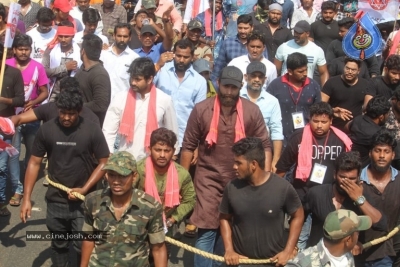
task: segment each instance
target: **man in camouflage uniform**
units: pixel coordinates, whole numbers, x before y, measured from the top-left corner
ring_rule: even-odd
[[[340,209],[333,212],[329,213],[324,222],[324,236],[318,244],[305,250],[299,254],[293,260],[288,262],[286,266],[290,267],[294,266],[299,267],[315,267],[322,266],[326,267],[335,266],[345,266],[350,267],[354,266],[354,260],[351,251],[358,241],[359,231],[364,231],[370,228],[372,223],[370,217],[366,216],[357,216],[355,212],[348,210]]]
[[[84,203],[85,219],[83,230],[86,234],[99,233],[98,240],[84,240],[82,244],[82,266],[124,266],[145,267],[149,266],[149,245],[154,259],[155,267],[167,267],[167,256],[166,247],[164,242],[165,236],[163,229],[162,206],[152,197],[140,190],[133,188],[133,184],[137,177],[136,161],[130,153],[122,151],[111,155],[103,170],[106,170],[106,178],[110,187],[103,191],[100,190],[87,195]]]
[[[200,38],[204,32],[204,27],[202,23],[198,20],[191,20],[188,24],[187,29],[188,27],[187,34],[187,38],[192,44],[195,48],[194,56],[194,60],[200,59],[202,58],[208,61],[213,65],[213,54],[212,50],[210,46],[201,42],[200,43]]]

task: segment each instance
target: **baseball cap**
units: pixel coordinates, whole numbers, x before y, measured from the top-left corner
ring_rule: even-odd
[[[137,168],[136,163],[136,161],[133,155],[128,152],[124,151],[118,151],[110,156],[106,164],[103,168],[103,170],[111,170],[116,172],[121,175],[125,176],[128,175],[133,172],[136,172]]]
[[[242,87],[243,75],[240,69],[234,66],[228,66],[224,68],[223,69],[220,78],[220,84],[225,85],[233,85],[239,88],[241,88]]]
[[[156,3],[155,5],[155,0],[142,0],[142,6],[146,9],[157,8]]]
[[[69,4],[68,0],[55,0],[53,6],[53,7],[58,9],[65,13],[69,12],[72,9],[70,4]]]
[[[310,30],[310,25],[307,21],[303,20],[299,21],[298,21],[293,29],[296,32],[301,34],[305,32],[309,32]]]
[[[156,32],[154,28],[150,25],[143,25],[141,29],[140,35],[141,33],[141,35],[145,33],[150,33],[154,35],[156,35]]]
[[[260,72],[265,75],[266,75],[266,66],[261,62],[256,61],[252,62],[248,65],[246,70],[246,74],[250,74],[256,72]]]
[[[211,72],[210,66],[208,61],[202,58],[200,58],[193,62],[193,67],[196,72],[200,73],[206,71]]]
[[[359,216],[354,212],[350,210],[340,209],[333,212],[329,213],[325,220],[323,230],[324,228],[324,234],[325,238],[332,240],[338,240],[348,236],[358,231],[364,231],[370,228],[372,224],[371,218],[368,216]]]
[[[200,29],[202,31],[204,31],[203,25],[200,21],[196,20],[191,20],[188,24],[188,28],[189,30]]]

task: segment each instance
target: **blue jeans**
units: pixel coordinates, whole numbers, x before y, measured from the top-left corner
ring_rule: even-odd
[[[365,262],[363,266],[366,267],[392,267],[393,261],[394,260],[390,257],[388,256],[384,257],[384,258],[372,261],[369,261]]]
[[[199,249],[210,253],[215,254],[222,256],[224,255],[224,249],[223,242],[222,238],[220,234],[220,229],[204,229],[198,228],[198,238],[196,241],[195,247]],[[223,262],[218,262],[208,259],[197,254],[194,254],[194,267],[213,267],[222,266]]]
[[[307,248],[307,242],[310,235],[311,228],[312,224],[312,219],[311,214],[309,214],[304,222],[303,226],[301,230],[297,246],[299,249],[299,251],[301,251]]]
[[[31,155],[31,151],[35,137],[37,132],[40,127],[40,121],[37,121],[21,125],[16,128],[15,134],[12,141],[12,145],[21,153],[21,143],[23,138],[25,143],[26,151],[24,162],[24,170],[26,167],[28,162]],[[15,155],[17,156],[10,157],[9,162],[10,175],[12,188],[12,193],[23,194],[23,186],[20,179],[21,173],[20,175],[19,155]]]
[[[0,204],[7,202],[6,201],[6,197],[5,193],[7,181],[8,172],[8,168],[7,165],[9,156],[8,156],[7,152],[4,151],[0,153]],[[5,140],[6,143],[11,144],[11,140]]]

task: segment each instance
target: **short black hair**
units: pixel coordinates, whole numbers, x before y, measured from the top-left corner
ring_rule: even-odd
[[[307,56],[301,53],[297,52],[293,53],[292,53],[288,56],[286,61],[287,69],[294,70],[302,67],[307,66],[308,62]]]
[[[129,36],[133,35],[132,34],[132,28],[130,24],[126,23],[118,23],[114,28],[114,34],[116,34],[118,29],[120,29],[125,28],[129,30]]]
[[[365,115],[373,119],[375,119],[382,115],[384,115],[388,113],[391,107],[391,106],[388,100],[384,96],[378,95],[369,100],[369,101],[366,107],[366,111]]]
[[[82,16],[82,20],[84,24],[89,23],[96,23],[100,21],[101,19],[100,14],[98,10],[93,8],[89,8],[84,11],[83,12]]]
[[[389,70],[395,70],[400,71],[400,55],[391,55],[386,59],[385,63],[385,67]]]
[[[336,3],[332,1],[326,1],[322,3],[321,8],[321,12],[323,12],[325,10],[332,10],[336,12],[337,9],[336,4]]]
[[[348,171],[357,170],[358,176],[360,175],[362,164],[359,152],[357,151],[351,151],[347,152],[343,152],[339,154],[335,161],[335,171],[336,173],[340,171]]]
[[[4,20],[6,24],[7,22],[6,11],[5,7],[1,2],[0,4],[0,17],[1,15],[3,22]]]
[[[338,25],[339,27],[343,27],[347,29],[349,29],[355,22],[354,18],[350,17],[346,17],[338,21]]]
[[[392,99],[399,101],[400,101],[400,89],[397,89],[393,92],[391,100]]]
[[[271,0],[258,0],[257,2],[258,6],[262,7],[261,8],[265,10],[266,8],[267,10],[272,3],[273,5],[273,1]]]
[[[370,150],[374,149],[377,146],[382,145],[386,145],[391,147],[393,151],[396,148],[397,144],[396,140],[393,133],[387,129],[383,128],[382,127],[379,131],[374,134],[371,140],[370,146]]]
[[[40,23],[45,23],[53,21],[55,19],[55,15],[54,13],[51,9],[46,7],[43,7],[39,9],[36,16],[36,20]]]
[[[246,14],[242,14],[244,15],[240,15],[237,20],[237,25],[241,23],[246,24],[250,24],[248,25],[253,26],[253,20],[251,16],[252,15]]]
[[[328,115],[331,120],[333,117],[333,110],[331,106],[328,103],[324,102],[319,102],[310,106],[310,111],[309,109],[310,117],[311,118],[315,115]]]
[[[129,73],[131,77],[136,76],[142,76],[146,79],[149,79],[150,77],[154,77],[156,73],[155,68],[153,61],[149,58],[140,57],[133,60],[128,70],[128,74]]]
[[[72,88],[78,88],[81,93],[79,85],[79,83],[75,77],[66,76],[60,80],[60,91],[65,89]]]
[[[261,169],[265,169],[265,152],[261,139],[260,139],[256,137],[247,137],[242,139],[237,142],[232,146],[232,150],[235,156],[244,156],[245,159],[249,162],[253,161],[254,160],[257,162]]]
[[[147,15],[148,17],[149,15],[149,14],[147,10],[146,9],[142,9],[138,10],[138,11],[135,15],[135,20],[137,16],[143,13]]]
[[[59,24],[59,26],[74,27],[74,24],[68,20],[64,20],[66,21],[61,21]]]
[[[97,61],[100,59],[103,43],[100,37],[94,34],[89,33],[83,36],[82,49],[84,49],[86,55],[90,60]]]
[[[175,43],[173,51],[176,52],[177,47],[179,47],[181,49],[185,49],[190,48],[191,54],[192,55],[194,55],[195,48],[192,43],[192,42],[185,38],[180,40]]]
[[[361,68],[361,64],[362,64],[361,60],[356,59],[348,57],[345,57],[344,60],[344,65],[345,65],[349,62],[351,62],[356,63],[359,69]]]
[[[31,47],[32,45],[32,38],[29,36],[25,34],[17,34],[14,39],[12,46],[12,48],[25,47]]]
[[[63,90],[56,96],[55,101],[56,105],[58,109],[67,110],[75,110],[79,112],[82,110],[83,104],[83,98],[80,92],[77,88],[67,88]]]
[[[265,35],[261,32],[257,30],[254,30],[252,33],[251,32],[247,38],[247,43],[248,45],[251,41],[255,40],[258,40],[262,42],[265,47],[266,44]]]
[[[151,133],[150,140],[150,147],[154,146],[155,145],[159,142],[160,142],[172,148],[174,148],[175,145],[177,141],[177,137],[175,133],[167,128],[162,127],[155,130]]]

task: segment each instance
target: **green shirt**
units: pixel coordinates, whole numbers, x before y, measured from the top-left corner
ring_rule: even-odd
[[[173,161],[177,170],[178,176],[178,180],[180,191],[180,205],[176,207],[170,209],[165,207],[166,218],[172,217],[177,222],[181,221],[194,207],[196,199],[193,182],[189,172],[180,165]],[[146,158],[137,163],[137,171],[139,178],[138,177],[137,187],[141,190],[145,191],[144,184],[145,186],[145,164]],[[166,183],[167,173],[160,175],[155,172],[156,184],[159,195],[162,202],[164,201],[164,195]]]
[[[84,219],[83,232],[90,234],[94,232],[99,232],[99,240],[95,241],[95,245],[90,258],[89,266],[95,266],[122,267],[126,266],[145,267],[149,266],[148,258],[149,256],[149,244],[158,244],[164,242],[165,236],[163,228],[162,207],[159,202],[152,197],[140,190],[134,188],[133,192],[131,202],[119,221],[115,220],[114,208],[111,201],[110,194],[110,188],[96,191],[87,195],[84,202]]]

